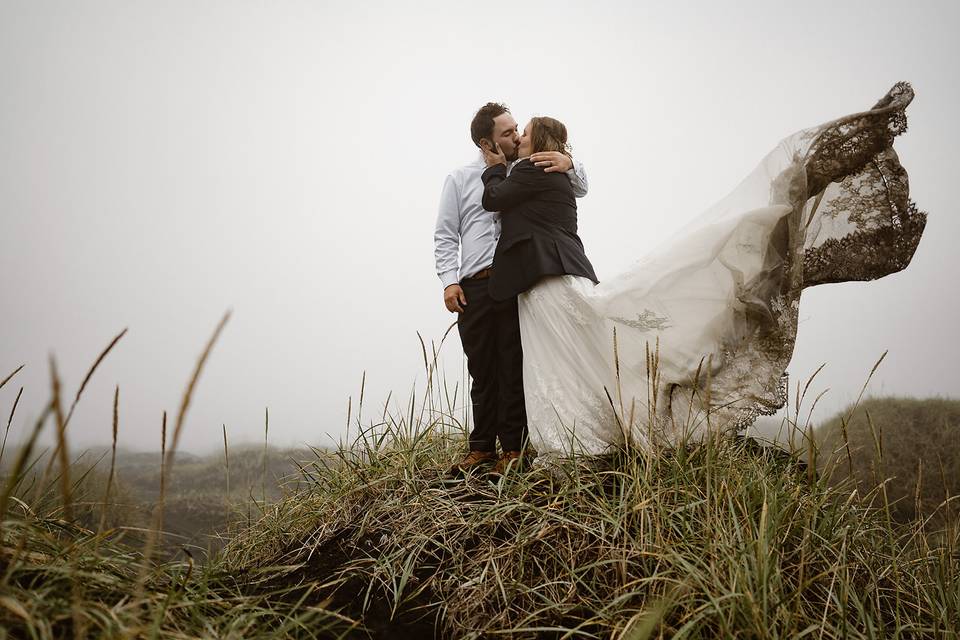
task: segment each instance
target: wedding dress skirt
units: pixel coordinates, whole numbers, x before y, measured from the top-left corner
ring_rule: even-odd
[[[739,186],[659,248],[624,272],[596,284],[575,276],[548,277],[519,297],[524,386],[531,444],[540,454],[597,454],[628,441],[642,448],[656,441],[671,446],[717,430],[738,431],[750,425],[758,415],[775,413],[787,400],[786,370],[793,352],[801,290],[818,284],[878,278],[905,268],[913,256],[927,218],[909,199],[907,175],[892,147],[894,138],[906,129],[905,109],[914,96],[909,83],[898,83],[872,109],[798,132],[781,141]]]

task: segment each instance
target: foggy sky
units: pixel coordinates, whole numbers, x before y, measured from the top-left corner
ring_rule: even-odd
[[[109,441],[113,385],[120,385],[120,445],[138,449],[158,449],[161,411],[175,411],[197,357],[223,312],[234,311],[198,386],[181,445],[195,451],[219,445],[224,423],[233,442],[263,438],[264,408],[269,407],[272,444],[330,443],[343,434],[348,397],[356,399],[365,370],[367,406],[379,408],[391,389],[403,399],[424,378],[418,333],[437,341],[454,318],[444,309],[433,261],[433,228],[444,175],[476,157],[467,129],[474,110],[488,100],[505,101],[521,126],[533,115],[553,115],[567,124],[575,157],[585,162],[591,193],[579,202],[580,234],[601,280],[618,272],[733,188],[779,140],[795,131],[870,107],[898,80],[912,81],[917,97],[908,110],[909,129],[894,145],[910,176],[912,198],[931,216],[916,256],[907,270],[875,282],[828,285],[805,291],[791,375],[795,383],[826,362],[813,390],[830,389],[814,415],[824,417],[854,399],[876,359],[890,350],[869,388],[873,394],[956,395],[960,215],[955,202],[960,84],[959,5],[947,2],[769,3],[589,3],[585,2],[477,3],[183,2],[59,2],[2,0],[0,16],[0,379],[23,362],[27,367],[0,392],[0,417],[4,423],[20,385],[26,386],[10,435],[19,440],[49,397],[48,356],[54,354],[69,397],[103,346],[125,326],[130,331],[98,371],[69,427],[73,446]],[[463,369],[455,330],[443,349],[451,371]]]

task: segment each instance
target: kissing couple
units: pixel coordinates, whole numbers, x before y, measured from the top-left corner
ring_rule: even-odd
[[[446,308],[455,314],[470,376],[473,419],[468,452],[449,470],[454,476],[492,465],[495,473],[526,467],[537,454],[540,460],[603,454],[622,446],[674,446],[716,433],[740,433],[760,415],[771,415],[786,403],[788,366],[794,350],[801,290],[824,283],[874,279],[905,269],[917,248],[927,217],[910,201],[907,175],[893,148],[894,138],[906,130],[906,108],[915,94],[908,83],[898,83],[871,108],[784,137],[735,189],[626,270],[599,282],[578,235],[576,198],[587,195],[586,171],[570,155],[566,127],[556,119],[536,116],[521,132],[506,106],[489,102],[478,110],[470,124],[471,139],[480,151],[475,161],[450,173],[444,182],[435,231],[435,256]],[[623,204],[647,216],[637,201]]]

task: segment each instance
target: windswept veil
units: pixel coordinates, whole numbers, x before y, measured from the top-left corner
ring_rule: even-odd
[[[786,372],[795,344],[800,296],[804,288],[825,283],[876,279],[907,267],[919,242],[927,217],[909,200],[907,175],[891,145],[907,127],[905,110],[914,95],[909,83],[897,83],[872,109],[801,131],[783,139],[737,187],[649,256],[599,285],[570,276],[548,278],[520,297],[519,309],[524,355],[524,383],[532,446],[542,453],[598,453],[627,439],[642,447],[654,441],[670,444],[702,437],[709,429],[740,430],[784,405],[787,393]]]

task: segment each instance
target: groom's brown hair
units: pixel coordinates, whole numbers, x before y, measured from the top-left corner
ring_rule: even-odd
[[[509,113],[509,109],[502,103],[489,102],[478,110],[473,119],[470,126],[471,138],[476,146],[480,147],[480,139],[485,138],[492,142],[495,118],[505,113]]]

